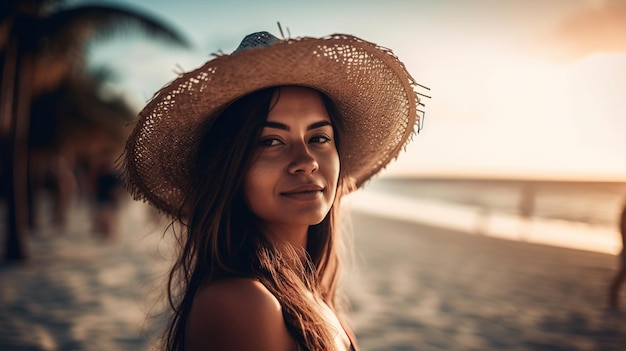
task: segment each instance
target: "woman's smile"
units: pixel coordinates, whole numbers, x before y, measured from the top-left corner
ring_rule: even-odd
[[[284,192],[281,192],[280,195],[290,199],[302,201],[312,201],[317,200],[322,198],[325,188],[319,185],[313,184],[307,184],[305,185],[299,186]]]

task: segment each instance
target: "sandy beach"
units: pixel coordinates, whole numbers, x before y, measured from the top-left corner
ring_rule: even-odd
[[[350,274],[346,288],[353,305],[352,320],[363,350],[626,350],[626,314],[607,311],[605,307],[606,290],[616,258],[611,255],[498,239],[390,220],[356,213],[354,217],[355,240],[361,266],[357,274]]]
[[[352,211],[357,263],[346,275],[344,290],[352,305],[351,320],[363,350],[621,350],[626,349],[626,313],[605,310],[606,287],[614,269],[616,257],[612,255],[512,241],[401,221]],[[148,350],[163,326],[163,317],[158,315],[161,307],[153,303],[161,290],[170,251],[168,243],[162,239],[162,225],[150,221],[143,205],[130,203],[125,206],[118,237],[110,243],[92,234],[88,207],[78,204],[73,208],[72,221],[64,232],[59,231],[42,218],[39,230],[29,238],[32,261],[18,266],[0,266],[0,350]],[[626,306],[626,290],[622,300]]]

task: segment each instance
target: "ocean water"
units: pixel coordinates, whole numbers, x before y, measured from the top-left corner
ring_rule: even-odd
[[[613,254],[617,254],[622,249],[618,226],[619,218],[626,199],[626,182],[586,182],[540,181],[463,179],[381,178],[368,183],[364,191],[353,196],[352,207],[369,213],[476,234],[480,234],[507,239]]]
[[[626,182],[536,181],[465,179],[379,178],[366,185],[368,189],[417,199],[471,206],[495,212],[532,217],[562,220],[612,228],[616,226],[623,206],[626,202]]]

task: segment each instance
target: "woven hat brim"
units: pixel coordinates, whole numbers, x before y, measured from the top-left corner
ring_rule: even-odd
[[[299,85],[314,88],[326,94],[333,100],[344,119],[345,132],[342,136],[341,165],[343,175],[349,177],[359,187],[396,157],[410,139],[419,121],[418,109],[419,99],[416,89],[418,85],[408,73],[405,67],[391,51],[350,35],[333,35],[322,38],[302,38],[282,40],[264,48],[255,48],[217,57],[195,70],[183,74],[159,91],[139,114],[139,118],[126,144],[124,164],[127,187],[134,197],[151,203],[161,210],[172,214],[179,210],[189,185],[191,164],[194,160],[200,127],[207,118],[242,96],[263,88],[285,85]]]

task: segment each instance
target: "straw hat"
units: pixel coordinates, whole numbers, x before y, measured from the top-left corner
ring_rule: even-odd
[[[244,95],[263,88],[285,85],[301,85],[323,92],[333,100],[344,119],[345,135],[341,135],[342,147],[340,157],[342,173],[351,178],[359,187],[396,157],[419,126],[419,94],[416,89],[423,86],[417,84],[399,60],[390,50],[350,35],[336,34],[321,38],[304,37],[293,39],[279,39],[266,32],[249,34],[232,54],[218,56],[197,69],[183,74],[157,92],[142,111],[125,147],[124,170],[127,187],[134,197],[149,202],[161,210],[173,214],[179,210],[189,186],[191,165],[197,152],[200,125],[208,118],[212,118],[226,106]]]

